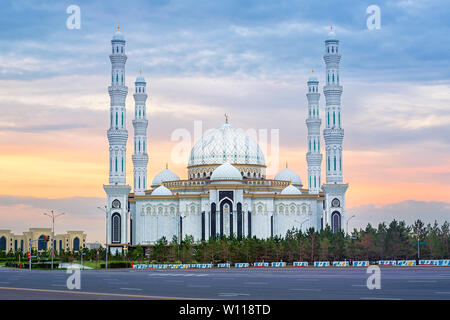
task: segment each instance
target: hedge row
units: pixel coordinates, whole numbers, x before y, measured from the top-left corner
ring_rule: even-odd
[[[131,268],[131,262],[125,261],[110,261],[112,262],[108,262],[108,268]],[[105,268],[105,263],[101,263],[100,266],[100,268]]]
[[[11,264],[8,262],[4,265],[8,267],[21,268],[27,269],[29,268],[29,264],[27,263],[11,263]],[[32,263],[32,268],[47,269],[51,269],[51,263]],[[53,266],[54,269],[58,268],[59,264],[60,263],[54,263]]]

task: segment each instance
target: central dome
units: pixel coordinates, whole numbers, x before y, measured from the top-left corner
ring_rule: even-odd
[[[189,159],[188,167],[214,164],[219,165],[228,162],[232,164],[254,165],[265,166],[265,161],[263,153],[257,143],[241,129],[237,129],[227,122],[218,128],[207,131],[195,145],[191,151]]]
[[[219,166],[225,163],[229,163],[235,167],[245,179],[261,179],[265,178],[265,170],[266,166],[263,152],[253,138],[245,133],[242,129],[238,129],[227,123],[226,123],[215,129],[207,130],[203,136],[197,141],[191,151],[188,164],[188,175],[189,179],[209,179],[213,171]]]

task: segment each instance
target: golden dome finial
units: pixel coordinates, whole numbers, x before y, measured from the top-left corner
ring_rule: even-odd
[[[142,70],[140,68],[139,73],[141,76],[142,74]]]
[[[168,169],[168,163],[166,161],[166,169]]]
[[[312,69],[312,74],[314,74],[314,69]]]
[[[332,33],[333,29],[333,28],[331,23],[331,29],[330,27]]]
[[[118,23],[117,29],[118,33],[120,31],[120,27]]]
[[[228,117],[227,113],[224,114],[226,122],[228,125]]]
[[[288,162],[286,160],[286,168],[288,168]]]

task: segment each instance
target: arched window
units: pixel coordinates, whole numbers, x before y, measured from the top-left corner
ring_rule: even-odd
[[[123,127],[124,123],[124,114],[122,111],[121,118],[121,124]]]
[[[332,218],[331,216],[332,224],[332,229],[333,233],[336,233],[340,231],[341,229],[341,216],[339,212],[337,211],[336,211],[332,213]]]
[[[332,75],[332,81],[334,84],[335,81],[334,72]]]
[[[140,140],[138,142],[138,149],[139,153],[140,151],[141,147],[140,149],[141,145]]]
[[[336,170],[336,156],[334,156],[334,170]]]
[[[328,170],[330,170],[330,158],[328,155],[327,161],[328,159],[327,163],[328,161]]]
[[[143,150],[145,153],[146,149],[146,144],[144,140],[143,145]],[[206,177],[206,172],[205,175]]]
[[[117,155],[115,158],[115,170],[117,173],[118,169],[118,164]]]
[[[336,119],[335,115],[335,111],[333,111],[333,124],[334,126],[336,124],[335,119],[336,121],[335,117]]]
[[[0,250],[6,251],[6,237],[2,236],[0,239]]]
[[[61,252],[63,249],[63,241],[61,240],[59,240],[59,251]]]
[[[116,126],[118,126],[118,112],[116,112],[116,118],[115,116],[116,120]]]
[[[75,237],[73,240],[73,251],[79,251],[80,249],[80,241],[78,237]]]
[[[121,170],[123,173],[124,169],[124,159],[122,156],[121,161]]]
[[[120,233],[121,227],[121,218],[119,213],[114,213],[112,216],[112,243],[120,243],[121,241],[121,237]]]
[[[41,235],[38,239],[38,250],[47,250],[47,241],[44,241],[44,235]]]

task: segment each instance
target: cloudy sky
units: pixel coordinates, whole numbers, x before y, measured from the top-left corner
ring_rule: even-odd
[[[104,204],[103,184],[107,183],[108,161],[106,131],[109,121],[109,97],[107,91],[110,79],[110,40],[119,25],[127,41],[127,85],[132,93],[135,78],[141,68],[149,86],[149,179],[165,167],[165,163],[182,177],[186,177],[186,159],[174,159],[171,152],[178,142],[170,140],[174,130],[184,128],[193,133],[194,121],[202,121],[204,130],[223,124],[225,112],[235,127],[271,130],[279,128],[280,170],[287,161],[290,168],[299,173],[306,186],[306,81],[313,68],[322,84],[325,78],[323,57],[324,43],[331,24],[340,40],[343,120],[345,130],[344,149],[344,181],[350,184],[347,194],[348,211],[357,216],[350,223],[350,228],[397,218],[410,222],[419,217],[428,222],[448,220],[450,216],[450,44],[449,2],[445,0],[427,1],[308,1],[189,1],[87,1],[4,0],[0,10],[0,228],[20,233],[31,227],[47,227],[51,221],[41,213],[52,209],[68,213],[57,220],[56,231],[86,230],[89,241],[104,241],[104,216],[96,207]],[[381,30],[368,30],[366,8],[374,3],[381,8]],[[74,4],[81,8],[81,28],[71,30],[66,27],[67,7]],[[128,134],[132,137],[133,99],[130,93],[127,99]],[[127,171],[128,181],[132,182],[131,143],[129,138]]]

